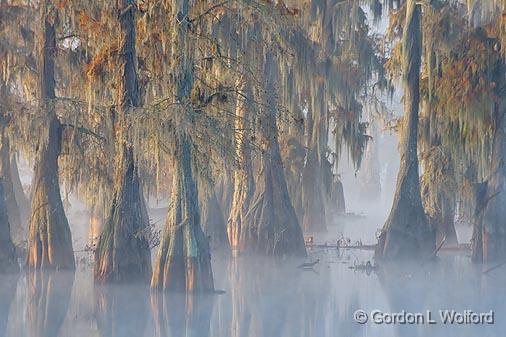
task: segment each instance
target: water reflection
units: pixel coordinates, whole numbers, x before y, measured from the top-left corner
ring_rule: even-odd
[[[91,269],[78,270],[74,281],[74,274],[41,272],[21,274],[19,278],[0,278],[0,336],[83,337],[99,336],[108,337],[330,337],[340,336],[353,337],[450,337],[503,336],[506,329],[506,268],[483,274],[482,267],[473,265],[467,257],[444,256],[434,263],[403,265],[381,265],[378,272],[369,274],[348,268],[358,261],[366,261],[372,257],[370,252],[350,252],[348,256],[339,256],[333,251],[310,251],[311,259],[320,258],[320,262],[311,271],[296,268],[300,261],[245,258],[217,259],[213,261],[216,288],[225,290],[225,294],[212,294],[196,296],[186,296],[182,294],[166,294],[138,285],[94,286]],[[429,309],[435,316],[443,309],[462,311],[468,309],[478,312],[495,311],[495,325],[417,325],[401,324],[393,325],[368,323],[361,325],[354,321],[353,315],[356,309],[362,309],[369,313],[374,310],[386,312],[425,312]]]
[[[31,271],[26,274],[27,286],[27,308],[26,317],[29,329],[29,335],[32,337],[53,337],[58,336],[62,324],[66,316],[74,280],[74,272],[38,271]]]
[[[95,290],[95,316],[100,337],[136,337],[143,336],[149,316],[149,305],[148,301],[149,295],[149,287],[145,285],[112,285],[110,286],[96,285]]]
[[[151,295],[151,305],[153,314],[155,329],[155,337],[208,337],[210,332],[210,323],[213,306],[214,294],[194,295],[186,295],[181,293],[171,294],[155,291]]]
[[[11,304],[15,296],[17,285],[18,280],[19,276],[16,274],[11,275],[0,275],[0,336],[2,337],[6,335],[6,331],[10,308],[11,308]]]

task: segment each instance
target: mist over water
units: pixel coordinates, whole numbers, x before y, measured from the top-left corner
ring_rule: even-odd
[[[506,294],[506,273],[502,267],[483,275],[481,266],[471,264],[469,257],[442,253],[436,262],[416,263],[392,266],[384,265],[375,273],[349,268],[372,259],[372,251],[313,248],[308,250],[308,260],[320,259],[320,263],[310,270],[299,269],[300,260],[277,260],[249,257],[225,258],[215,254],[212,258],[216,289],[222,289],[226,293],[200,296],[166,295],[150,290],[148,286],[132,285],[102,286],[94,284],[91,270],[87,264],[81,264],[75,274],[57,272],[23,273],[18,277],[1,277],[0,327],[4,336],[107,336],[128,336],[263,337],[400,336],[504,336],[506,309],[503,299]],[[469,324],[377,324],[370,322],[359,324],[354,321],[354,312],[360,309],[369,314],[376,310],[386,313],[425,313],[431,311],[433,319],[439,321],[439,310],[494,312],[494,324],[475,325]],[[382,220],[378,210],[375,215],[348,221],[343,225],[330,227],[325,236],[315,238],[318,243],[334,243],[341,234],[353,240],[363,238],[364,244],[372,242],[375,231]]]

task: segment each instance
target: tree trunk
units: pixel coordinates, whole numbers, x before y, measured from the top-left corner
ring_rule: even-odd
[[[252,99],[252,90],[246,78],[242,77],[237,80],[238,89],[247,98],[237,97],[235,125],[236,130],[240,130],[235,137],[235,153],[237,165],[233,175],[233,181],[234,185],[233,189],[232,206],[228,220],[228,224],[227,228],[230,245],[233,251],[237,252],[241,235],[242,229],[246,214],[247,214],[254,191],[254,182],[251,158],[251,149],[249,139],[248,126],[247,122],[251,117],[251,107],[248,102],[248,99]]]
[[[40,59],[41,63],[39,69],[40,82],[41,106],[47,114],[48,127],[40,137],[39,142],[38,156],[33,183],[32,210],[29,229],[28,247],[26,265],[30,268],[44,268],[71,269],[75,267],[71,233],[62,203],[59,184],[58,167],[58,158],[61,152],[62,126],[56,115],[53,102],[55,95],[54,60],[56,49],[56,40],[55,23],[58,17],[52,8],[45,2],[41,5],[43,28]]]
[[[151,287],[170,291],[193,292],[214,292],[214,284],[209,243],[201,227],[201,223],[196,173],[193,169],[193,145],[191,136],[186,129],[185,123],[193,123],[188,115],[192,113],[193,105],[191,99],[194,82],[193,75],[195,46],[188,36],[189,24],[188,20],[190,1],[186,0],[173,0],[172,14],[175,24],[173,34],[173,49],[175,64],[173,93],[178,105],[178,113],[184,122],[176,126],[173,145],[174,149],[173,156],[175,163],[171,204],[157,262],[151,282]]]
[[[307,126],[308,134],[307,145],[309,150],[307,151],[306,161],[302,176],[302,199],[304,212],[302,222],[302,226],[305,232],[321,232],[326,230],[326,193],[325,189],[330,187],[324,185],[324,177],[326,173],[325,160],[326,162],[325,152],[327,147],[328,135],[328,125],[326,117],[327,109],[325,102],[325,98],[323,85],[319,84],[314,89],[312,95],[312,102]]]
[[[136,70],[135,27],[135,7],[130,7],[131,0],[120,0],[118,4],[120,15],[120,32],[122,44],[119,52],[121,69],[118,89],[117,106],[120,118],[117,122],[116,145],[117,156],[115,165],[114,190],[113,199],[110,211],[96,249],[94,270],[95,280],[106,282],[120,282],[136,280],[143,281],[148,281],[151,273],[151,256],[149,243],[144,232],[149,225],[149,220],[134,156],[134,150],[129,140],[128,123],[127,116],[131,108],[139,106],[141,100]],[[121,11],[128,8],[125,13]]]
[[[435,238],[434,233],[429,224],[423,209],[420,191],[417,150],[418,119],[419,103],[419,83],[421,56],[421,10],[414,0],[408,0],[406,4],[406,18],[402,41],[402,62],[404,95],[405,123],[403,131],[401,154],[401,162],[393,204],[390,214],[381,232],[375,254],[377,258],[395,259],[404,258],[428,258],[435,249]]]
[[[198,201],[197,188],[192,167],[192,147],[188,135],[180,135],[176,141],[176,149],[174,156],[176,163],[173,181],[173,188],[171,200],[172,205],[167,220],[165,232],[162,241],[157,263],[153,273],[152,282],[152,287],[171,291],[190,292],[207,292],[214,291],[214,286],[209,245],[208,241],[200,226],[200,213]]]
[[[256,253],[264,255],[283,256],[305,256],[306,252],[302,232],[289,196],[279,148],[276,117],[277,113],[276,91],[275,87],[277,70],[274,63],[275,59],[269,50],[265,56],[264,75],[266,80],[265,93],[265,103],[262,107],[260,133],[262,147],[260,171],[255,186],[255,190],[250,207],[243,221],[238,244],[238,251]]]
[[[12,237],[14,242],[19,243],[26,237],[26,234],[21,221],[21,215],[16,198],[11,171],[11,167],[10,144],[8,136],[6,134],[6,125],[2,122],[0,133],[1,140],[0,155],[0,174],[3,178],[3,183],[4,187],[6,208],[11,228]]]
[[[19,271],[19,267],[16,254],[15,248],[11,238],[11,233],[4,190],[5,189],[4,184],[5,182],[3,176],[0,180],[0,273],[14,273]]]
[[[10,167],[11,176],[15,198],[19,207],[22,227],[25,234],[22,238],[26,238],[26,234],[27,230],[30,213],[30,202],[23,188],[20,177],[19,172],[16,155],[17,154],[13,153],[10,160]]]
[[[229,251],[230,246],[228,241],[226,223],[221,207],[216,197],[214,189],[209,186],[201,188],[202,193],[199,192],[201,209],[201,219],[202,229],[209,241],[211,249],[223,252]]]
[[[482,254],[482,261],[487,262],[502,261],[506,259],[506,168],[505,160],[506,156],[506,97],[505,92],[506,84],[504,78],[505,68],[504,61],[500,58],[494,74],[498,74],[496,81],[497,95],[500,99],[495,106],[497,128],[494,134],[490,175],[486,185],[486,193],[478,211],[482,213],[477,225],[481,227],[481,235],[477,235],[472,239],[477,245],[473,254],[479,257],[480,250]]]

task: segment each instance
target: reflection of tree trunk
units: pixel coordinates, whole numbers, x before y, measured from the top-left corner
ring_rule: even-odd
[[[212,250],[228,251],[230,247],[228,239],[225,219],[219,203],[216,197],[214,189],[207,186],[201,189],[202,193],[199,193],[201,209],[201,218],[202,230],[209,239],[210,246]]]
[[[58,158],[61,152],[62,126],[56,115],[52,101],[55,97],[54,59],[56,50],[55,14],[46,1],[41,5],[43,29],[41,44],[40,67],[39,75],[40,77],[41,105],[48,117],[48,126],[39,139],[39,145],[38,156],[33,183],[32,212],[30,221],[27,260],[26,265],[31,268],[75,268],[70,228],[65,215],[60,193],[58,170]]]
[[[214,291],[213,276],[211,266],[209,243],[200,226],[200,213],[198,201],[197,187],[191,163],[192,159],[191,146],[188,136],[179,136],[175,145],[176,149],[174,156],[177,165],[174,170],[173,187],[171,201],[172,205],[167,218],[165,231],[162,241],[157,263],[153,273],[152,282],[153,287],[177,291],[198,292]]]
[[[239,252],[248,251],[263,254],[280,256],[287,255],[306,255],[302,232],[289,196],[282,164],[277,134],[277,128],[276,117],[277,113],[276,102],[276,92],[275,85],[277,73],[274,62],[274,58],[271,52],[267,52],[264,73],[266,80],[265,92],[266,96],[262,114],[260,137],[262,146],[261,161],[261,168],[255,184],[255,192],[252,199],[250,208],[242,225],[238,247]]]
[[[95,315],[100,336],[105,337],[134,337],[143,336],[149,312],[148,304],[149,289],[138,285],[132,286],[125,286],[115,285],[111,287],[107,286],[98,286],[95,290]]]
[[[28,291],[27,320],[31,337],[53,337],[58,336],[59,331],[66,316],[71,295],[74,278],[74,272],[61,273],[42,271],[36,271],[27,274]]]
[[[496,96],[501,99],[495,103],[496,124],[496,128],[493,141],[492,159],[485,197],[481,204],[480,213],[481,213],[479,227],[481,224],[481,240],[477,234],[472,240],[477,244],[476,251],[472,256],[479,256],[479,252],[482,251],[482,259],[484,262],[497,261],[503,261],[506,257],[506,166],[505,162],[506,144],[506,99],[505,90],[506,84],[504,79],[505,67],[503,59],[499,59],[494,74],[498,74],[495,87],[497,88]],[[479,242],[481,242],[481,247],[479,247]]]
[[[392,209],[381,233],[376,251],[376,257],[383,258],[401,258],[414,257],[421,258],[429,256],[435,248],[435,241],[434,234],[430,227],[423,209],[420,192],[417,151],[418,116],[419,104],[419,83],[421,56],[421,31],[420,26],[421,12],[420,5],[417,5],[415,0],[408,0],[406,4],[406,16],[405,27],[402,40],[402,58],[404,97],[405,121],[402,140],[401,162]]]
[[[117,106],[119,114],[119,121],[117,122],[116,147],[117,152],[114,182],[114,195],[109,215],[99,239],[95,256],[94,276],[96,280],[105,281],[123,281],[135,279],[148,280],[151,273],[151,261],[149,244],[143,232],[149,225],[149,220],[145,203],[140,184],[138,168],[136,166],[134,156],[134,150],[128,139],[128,127],[127,114],[131,108],[140,105],[140,92],[136,73],[135,24],[135,8],[131,7],[131,1],[127,0],[119,1],[120,10],[130,8],[120,15],[121,37],[122,44],[119,52],[121,69],[118,90]]]
[[[194,337],[208,337],[210,332],[210,322],[215,298],[211,295],[172,294],[151,293],[151,303],[155,326],[155,337],[177,336]]]
[[[17,274],[10,275],[0,275],[0,337],[6,336],[6,332],[11,304],[15,296],[16,292],[19,275]]]

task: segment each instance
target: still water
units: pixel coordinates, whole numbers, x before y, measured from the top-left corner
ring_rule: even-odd
[[[407,266],[380,266],[377,271],[368,272],[349,268],[372,258],[372,252],[360,250],[313,249],[309,251],[309,260],[321,259],[313,269],[305,270],[296,267],[301,261],[290,260],[276,261],[260,258],[212,258],[216,288],[224,290],[225,294],[188,297],[181,295],[164,295],[139,285],[102,287],[93,284],[90,267],[82,262],[75,273],[23,273],[16,277],[2,277],[0,281],[0,336],[83,337],[101,336],[108,337],[118,336],[253,337],[351,337],[356,336],[415,337],[443,336],[447,337],[506,336],[506,266],[483,275],[482,266],[474,266],[465,254],[442,254],[436,262],[417,263]],[[439,310],[454,310],[463,314],[467,309],[479,313],[493,311],[494,324],[442,324]],[[436,324],[379,324],[371,322],[371,312],[377,312],[386,315],[398,313],[427,315],[428,310]],[[363,310],[370,320],[362,325],[353,320],[356,310]]]

